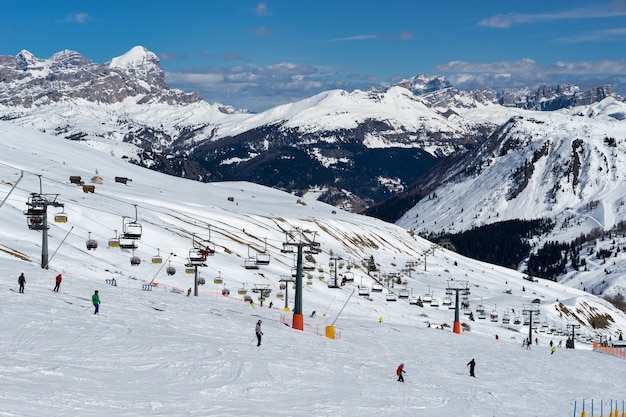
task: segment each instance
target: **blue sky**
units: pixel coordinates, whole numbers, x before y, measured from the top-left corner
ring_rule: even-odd
[[[170,86],[189,91],[199,91],[206,100],[257,111],[310,96],[324,90],[339,88],[350,91],[395,83],[420,73],[444,75],[461,87],[491,86],[499,88],[565,81],[592,85],[626,76],[626,4],[624,0],[512,1],[492,0],[431,2],[391,0],[244,1],[180,0],[176,1],[142,0],[111,1],[70,0],[56,1],[2,0],[0,18],[0,55],[15,55],[25,48],[41,59],[65,49],[74,50],[94,62],[103,63],[139,44],[158,55]]]

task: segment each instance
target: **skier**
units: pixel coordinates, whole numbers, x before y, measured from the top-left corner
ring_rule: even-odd
[[[311,319],[312,318],[316,317],[316,312],[314,309],[310,315]]]
[[[269,304],[269,308],[272,309],[273,305],[273,304],[272,300]]]
[[[475,362],[474,357],[471,361],[466,364],[466,366],[469,366],[469,370],[470,374],[471,377],[475,377],[474,368],[475,370]]]
[[[396,373],[398,377],[397,381],[402,382],[404,382],[403,373],[406,373],[406,371],[404,371],[404,363],[401,363],[398,367],[396,371]]]
[[[96,289],[94,293],[92,296],[92,302],[95,308],[94,314],[98,314],[99,312],[100,299],[99,298],[98,292]]]
[[[257,346],[260,346],[261,344],[261,340],[263,333],[261,327],[262,321],[260,320],[259,319],[256,325],[255,330],[255,331],[258,342]]]
[[[55,284],[55,288],[54,286],[53,292],[58,292],[60,287],[60,285],[62,281],[62,274],[58,274],[56,277]]]
[[[24,288],[26,280],[25,279],[24,273],[21,273],[19,277],[18,278],[19,289],[19,293],[24,293]]]
[[[555,346],[552,346],[551,351],[551,355],[555,353],[557,349]]]
[[[189,297],[192,291],[192,290],[191,286],[189,289],[188,287],[187,296],[188,297]]]

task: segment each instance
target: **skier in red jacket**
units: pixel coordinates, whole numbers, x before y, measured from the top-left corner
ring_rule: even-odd
[[[403,382],[404,382],[403,373],[405,373],[404,368],[404,363],[401,363],[398,367],[396,371],[397,377],[398,375],[398,380],[396,381]]]
[[[62,274],[58,274],[56,277],[55,286],[53,290],[53,292],[58,292],[60,287],[60,285],[62,281]]]

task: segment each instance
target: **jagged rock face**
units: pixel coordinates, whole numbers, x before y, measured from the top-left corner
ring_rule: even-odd
[[[202,98],[196,93],[189,94],[169,89],[165,81],[164,75],[157,57],[153,53],[146,54],[147,58],[142,66],[134,68],[113,67],[108,64],[96,64],[73,51],[66,50],[55,54],[48,59],[39,59],[27,51],[22,51],[16,57],[4,56],[0,57],[0,105],[28,107],[69,99],[80,98],[105,104],[119,103],[129,97],[138,97],[145,102],[151,101],[181,104],[197,102]]]

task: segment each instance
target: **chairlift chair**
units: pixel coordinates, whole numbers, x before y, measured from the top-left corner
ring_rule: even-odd
[[[478,311],[477,309],[478,313],[478,319],[486,319],[486,315],[484,311],[485,310]]]
[[[259,269],[259,266],[257,262],[255,257],[249,257],[244,260],[244,268],[247,269]]]
[[[359,287],[358,291],[358,295],[361,296],[369,296],[369,288],[365,286],[361,286],[363,287]]]
[[[186,267],[185,269],[185,273],[188,274],[195,274],[195,270],[196,271],[194,267]]]
[[[198,285],[204,285],[206,284],[206,280],[202,277],[198,277],[197,282]]]
[[[430,306],[436,308],[438,308],[440,306],[440,302],[438,298],[433,297],[430,302]]]
[[[133,256],[131,256],[130,261],[131,266],[136,266],[140,264],[141,262],[140,258],[139,257],[134,255],[134,250],[133,252]]]
[[[284,293],[281,291],[280,291],[276,293],[276,297],[279,299],[283,299],[284,297]]]
[[[132,239],[121,238],[120,237],[118,246],[122,249],[133,249],[133,250],[138,248],[136,241]]]
[[[409,298],[410,294],[408,290],[406,289],[400,289],[398,295],[399,298]]]
[[[128,239],[140,240],[142,233],[142,225],[136,221],[128,219],[129,218],[124,218],[123,223],[123,231],[121,237]]]
[[[221,276],[221,270],[218,275],[218,277],[215,277],[213,281],[214,283],[219,285],[223,284],[223,280]]]
[[[120,247],[120,240],[117,235],[117,230],[115,230],[115,237],[108,240],[108,246],[111,247]]]
[[[382,292],[383,290],[383,288],[382,284],[378,283],[374,283],[373,285],[372,283],[372,292]]]
[[[313,280],[310,278],[309,277],[306,281],[306,285],[311,286],[313,285]]]
[[[154,264],[161,264],[163,261],[162,257],[160,255],[160,251],[157,247],[157,255],[156,255],[151,258],[151,262]]]
[[[98,242],[94,239],[91,238],[91,232],[88,232],[88,238],[86,242],[86,248],[89,250],[95,250],[98,246]]]
[[[166,274],[170,276],[175,275],[176,271],[176,268],[172,266],[171,265],[171,261],[168,261],[168,266],[166,269]]]
[[[56,213],[54,217],[54,221],[60,223],[66,223],[68,220],[67,214],[63,213],[65,212],[63,211],[59,213]]]
[[[497,322],[499,318],[498,315],[497,311],[493,310],[490,314],[490,320],[493,322]]]
[[[386,295],[386,301],[397,301],[397,298],[395,294],[390,292],[389,291]]]
[[[243,285],[242,286],[242,287],[237,290],[239,291],[237,291],[239,295],[244,295],[248,292],[247,291],[245,288],[245,284]]]

